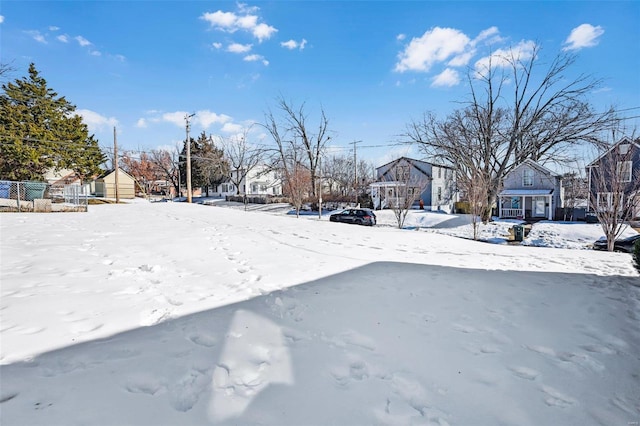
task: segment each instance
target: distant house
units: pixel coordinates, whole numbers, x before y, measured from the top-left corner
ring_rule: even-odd
[[[531,160],[526,160],[508,173],[503,180],[503,189],[498,196],[499,217],[504,218],[514,218],[529,219],[534,218],[553,220],[555,208],[563,207],[564,191],[561,177],[555,174],[550,170]]]
[[[220,196],[231,196],[239,194],[254,195],[271,195],[275,196],[282,195],[282,182],[277,176],[275,172],[264,165],[258,165],[250,170],[244,178],[240,182],[238,189],[231,180],[237,181],[237,172],[231,171],[231,177],[227,179],[217,187],[215,192]]]
[[[398,189],[408,186],[408,193],[412,194],[412,191],[421,191],[415,198],[418,204],[421,200],[426,210],[452,212],[457,198],[455,174],[452,168],[406,157],[401,157],[376,169],[377,181],[370,185],[372,198],[375,210],[385,208],[393,204],[395,199],[404,191]]]
[[[59,185],[78,184],[82,183],[80,178],[73,170],[67,169],[61,169],[57,170],[53,168],[46,170],[44,176],[44,180],[51,185]]]
[[[620,200],[628,211],[623,212],[629,218],[635,218],[640,217],[640,138],[633,140],[625,136],[586,167],[589,184],[590,201],[588,210],[594,213],[597,209],[610,208],[615,198],[614,193],[621,194]],[[610,164],[613,160],[616,164]]]
[[[112,198],[116,198],[116,186],[115,181],[116,175],[115,170],[110,170],[95,179],[95,197]],[[135,194],[136,180],[130,175],[121,169],[119,167],[118,172],[118,197],[124,199],[131,199],[135,198]]]

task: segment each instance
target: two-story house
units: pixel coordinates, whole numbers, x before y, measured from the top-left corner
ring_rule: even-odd
[[[537,219],[553,219],[555,209],[563,206],[564,191],[561,178],[548,169],[531,160],[525,160],[506,175],[503,180],[503,189],[498,196],[499,217],[504,218]]]
[[[589,212],[596,212],[600,210],[616,209],[619,216],[629,219],[640,217],[640,137],[634,140],[624,137],[604,152],[586,167],[589,184]]]
[[[394,204],[400,204],[397,199],[405,194],[411,194],[414,198],[416,204],[421,202],[426,210],[452,212],[457,198],[455,173],[452,168],[406,157],[401,157],[376,169],[377,181],[370,185],[374,208],[379,209],[386,208]]]
[[[258,165],[250,170],[244,178],[240,179],[238,187],[232,182],[237,182],[242,175],[236,171],[232,171],[229,179],[225,182],[219,185],[216,192],[221,196],[231,196],[239,194],[254,195],[282,195],[282,183],[275,171],[264,165]]]

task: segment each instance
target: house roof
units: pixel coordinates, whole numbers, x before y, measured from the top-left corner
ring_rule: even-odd
[[[615,148],[619,145],[625,143],[632,144],[639,148],[640,148],[640,138],[637,138],[634,140],[626,136],[611,146],[608,150],[604,152],[594,160],[585,167],[587,168],[594,167],[598,163],[599,163],[601,159],[607,155]]]
[[[403,156],[384,164],[383,165],[376,168],[376,170],[383,168],[390,165],[394,163],[397,163],[404,159],[415,167],[419,169],[418,165],[415,163],[420,163],[433,166],[446,168],[448,169],[452,169],[452,167],[439,164],[431,163],[426,161],[413,159],[408,157]]]
[[[558,176],[558,175],[549,169],[530,159],[527,159],[515,167],[512,171],[514,171],[520,168],[525,165],[529,165],[529,166],[534,168],[545,174],[552,176]]]
[[[106,171],[95,179],[101,179],[106,177],[115,172],[115,169],[111,169],[107,171]],[[135,178],[133,177],[122,169],[122,168],[119,167],[119,174],[121,173],[127,176],[133,180],[135,180]]]
[[[524,196],[545,195],[549,195],[553,193],[553,189],[507,189],[500,192],[499,196]]]

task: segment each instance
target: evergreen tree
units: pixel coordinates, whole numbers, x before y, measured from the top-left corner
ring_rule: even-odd
[[[94,136],[89,134],[87,125],[82,122],[82,118],[75,113],[75,106],[49,88],[32,63],[29,68],[28,76],[2,85],[3,92],[0,96],[0,179],[15,180],[42,180],[45,172],[50,168],[59,169],[67,168],[77,173],[82,179],[100,172],[99,166],[105,159]]]
[[[190,138],[191,172],[192,187],[203,187],[207,193],[210,187],[214,188],[225,181],[229,173],[229,167],[228,162],[224,157],[224,151],[216,146],[203,130],[197,140]],[[180,155],[180,172],[182,182],[186,182],[186,141]]]

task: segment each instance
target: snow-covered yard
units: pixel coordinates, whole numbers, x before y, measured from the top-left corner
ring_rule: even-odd
[[[0,422],[4,425],[211,424],[324,425],[419,424],[498,425],[632,424],[640,420],[640,278],[628,254],[597,252],[585,248],[602,234],[597,225],[538,223],[523,245],[491,244],[454,237],[469,235],[469,225],[430,229],[450,216],[413,211],[406,224],[411,230],[396,230],[391,212],[377,212],[381,226],[371,228],[333,223],[311,216],[296,218],[277,210],[262,212],[176,203],[139,203],[90,207],[88,213],[44,214],[3,214],[0,218],[1,243]],[[512,222],[495,222],[482,227],[481,239],[503,243]]]

